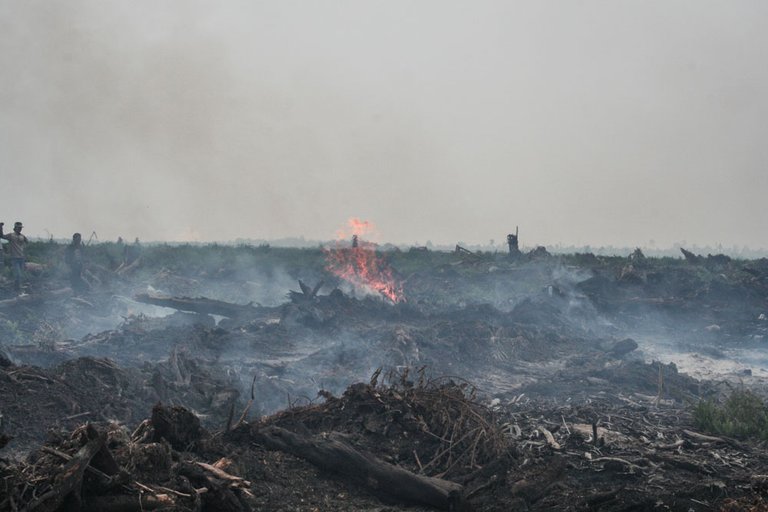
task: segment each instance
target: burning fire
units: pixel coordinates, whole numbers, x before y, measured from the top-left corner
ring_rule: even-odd
[[[346,228],[340,229],[336,232],[337,240],[339,242],[346,240],[353,236],[361,237],[364,235],[369,235],[375,233],[376,229],[372,223],[368,221],[355,218],[351,218],[347,221],[348,225]]]
[[[338,241],[334,247],[326,249],[326,269],[335,275],[349,282],[354,286],[370,292],[377,292],[386,297],[394,303],[405,302],[402,286],[394,277],[392,269],[387,263],[385,259],[377,254],[375,250],[375,244],[361,240],[360,237],[374,232],[375,228],[370,222],[354,218],[348,220],[348,228],[337,231]],[[353,242],[351,247],[345,247],[341,245],[343,240],[348,240],[351,235]]]

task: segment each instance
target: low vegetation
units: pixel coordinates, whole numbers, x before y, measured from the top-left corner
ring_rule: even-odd
[[[700,402],[695,408],[693,413],[695,422],[699,428],[710,433],[742,439],[750,438],[768,440],[768,406],[762,398],[748,390],[741,389],[734,391],[721,405],[711,400]]]

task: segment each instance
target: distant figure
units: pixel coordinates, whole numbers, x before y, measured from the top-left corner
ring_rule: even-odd
[[[21,289],[21,280],[23,275],[25,264],[25,250],[28,243],[27,237],[21,234],[23,226],[22,223],[18,221],[14,223],[14,228],[12,233],[4,234],[3,229],[4,223],[0,222],[0,238],[8,240],[8,247],[11,264],[14,274],[14,288],[18,293]]]
[[[82,238],[80,233],[73,233],[72,242],[67,246],[65,254],[65,261],[70,269],[70,278],[71,286],[76,295],[87,289],[87,284],[83,277],[84,262]]]
[[[515,234],[507,234],[507,241],[509,248],[509,257],[518,257],[521,253],[519,249],[518,229],[516,228]]]
[[[124,249],[124,260],[126,265],[130,265],[136,261],[140,256],[142,251],[140,241],[138,237],[137,237],[132,245],[126,245]]]

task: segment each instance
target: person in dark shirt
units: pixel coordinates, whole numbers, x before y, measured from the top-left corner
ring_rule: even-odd
[[[70,269],[70,278],[71,286],[75,294],[83,293],[88,287],[86,282],[83,278],[84,263],[82,238],[80,233],[73,233],[72,242],[67,246],[65,254],[65,261]]]

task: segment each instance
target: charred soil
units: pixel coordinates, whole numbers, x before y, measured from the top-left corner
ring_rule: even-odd
[[[24,295],[14,295],[11,281],[0,281],[0,476],[0,510],[274,510],[278,511],[361,510],[767,510],[768,459],[761,439],[735,439],[699,428],[692,411],[702,399],[716,403],[735,389],[747,388],[764,398],[766,373],[762,344],[768,328],[768,264],[711,257],[667,259],[540,255],[512,260],[501,254],[398,252],[374,255],[381,274],[396,281],[397,287],[362,286],[328,271],[325,251],[250,247],[146,247],[130,268],[116,264],[111,243],[89,248],[89,291],[73,294],[55,243],[35,247],[38,274],[29,274]]]

